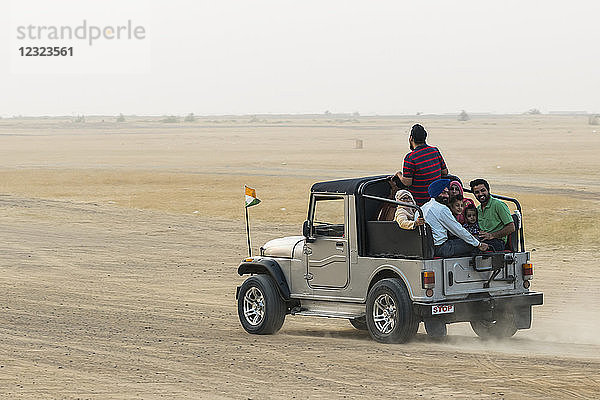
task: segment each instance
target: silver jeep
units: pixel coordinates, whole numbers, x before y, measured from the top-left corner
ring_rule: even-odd
[[[239,275],[252,274],[237,289],[238,316],[244,329],[251,334],[273,334],[281,328],[287,314],[348,319],[355,328],[368,331],[377,342],[400,343],[408,341],[416,334],[419,323],[423,320],[428,336],[445,337],[447,323],[468,321],[477,335],[483,338],[505,338],[514,335],[518,329],[528,329],[531,325],[531,306],[543,304],[543,294],[529,290],[533,271],[529,253],[525,251],[519,203],[516,199],[495,195],[499,199],[514,203],[518,212],[513,215],[517,231],[509,237],[506,250],[467,257],[442,259],[433,256],[433,241],[430,227],[426,225],[415,230],[403,230],[393,221],[376,221],[379,211],[384,203],[408,205],[389,199],[390,185],[387,175],[315,183],[311,188],[307,219],[303,227],[303,235],[271,240],[261,247],[260,256],[246,258],[238,268]]]

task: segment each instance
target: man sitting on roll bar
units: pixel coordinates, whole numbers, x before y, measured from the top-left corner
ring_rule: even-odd
[[[481,204],[477,207],[478,213],[478,221],[480,229],[479,239],[488,244],[496,251],[504,251],[506,244],[507,236],[515,231],[515,225],[507,205],[502,201],[491,196],[489,189],[489,183],[484,179],[479,178],[470,182],[471,189],[474,195]]]
[[[429,185],[428,189],[428,193],[431,199],[426,203],[422,207],[425,220],[431,227],[434,241],[434,256],[439,257],[448,258],[473,255],[477,250],[486,251],[489,245],[480,241],[472,235],[455,219],[447,205],[449,197],[448,187],[450,183],[450,179],[438,179]],[[448,239],[448,231],[458,238]]]
[[[448,174],[448,169],[444,160],[438,148],[427,145],[426,141],[427,133],[424,127],[419,124],[415,124],[411,129],[409,140],[409,144],[411,152],[406,155],[404,159],[403,170],[395,174],[408,189],[412,193],[417,205],[421,206],[429,200],[427,189],[432,182]]]

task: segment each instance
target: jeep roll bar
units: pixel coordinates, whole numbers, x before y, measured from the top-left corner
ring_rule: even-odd
[[[370,184],[383,181],[389,181],[389,175],[388,177],[384,177],[372,180],[361,184],[358,190],[358,194],[362,197],[375,200],[404,206],[417,210],[420,216],[423,217],[423,213],[420,207],[416,204],[400,202],[392,199],[376,196],[364,194],[365,187]]]
[[[416,209],[421,217],[423,216],[423,213],[420,207],[416,205],[411,203],[407,203],[394,200],[388,198],[384,198],[370,195],[362,194],[362,197],[366,198],[394,204],[412,208]]]
[[[364,182],[360,185],[357,192],[360,196],[374,200],[386,202],[404,206],[416,209],[419,213],[420,216],[423,216],[422,209],[418,206],[413,204],[400,202],[387,198],[386,198],[364,194],[365,189],[367,186],[375,183],[389,180],[389,176],[387,176]],[[515,204],[516,208],[520,215],[519,237],[520,251],[525,252],[523,221],[523,215],[521,205],[517,199],[506,196],[489,193],[491,196]],[[463,187],[463,192],[473,193],[471,189]]]
[[[367,186],[378,183],[383,182],[389,182],[389,176],[383,176],[385,177],[378,178],[362,183],[357,190],[357,193],[361,198],[368,199],[408,207],[416,210],[418,216],[423,217],[424,215],[422,209],[418,205],[410,203],[401,202],[394,199],[366,194],[364,193]],[[419,235],[423,238],[426,234],[425,226],[418,226]],[[420,246],[425,246],[423,240]],[[361,226],[365,222],[361,221]]]

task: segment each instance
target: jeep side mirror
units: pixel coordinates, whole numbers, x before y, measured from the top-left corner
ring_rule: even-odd
[[[307,239],[310,235],[311,225],[310,227],[310,222],[309,220],[305,220],[303,224],[303,228],[302,233],[303,231],[303,236],[307,237]]]
[[[305,220],[303,224],[303,228],[302,233],[303,231],[303,235],[309,242],[311,239],[311,223],[309,220]]]

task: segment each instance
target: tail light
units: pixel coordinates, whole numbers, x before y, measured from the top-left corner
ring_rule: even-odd
[[[524,263],[526,264],[522,264],[523,279],[525,280],[529,280],[532,279],[533,275],[533,264],[529,263]]]
[[[422,285],[423,289],[431,289],[435,287],[435,272],[433,271],[423,271],[422,274]]]

